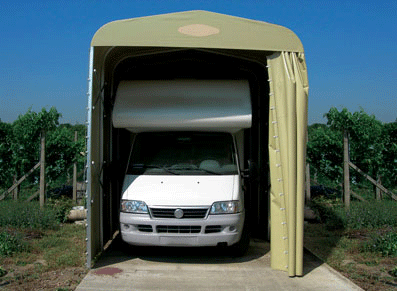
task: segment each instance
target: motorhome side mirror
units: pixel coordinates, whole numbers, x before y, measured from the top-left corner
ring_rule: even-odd
[[[251,178],[251,179],[255,179],[257,177],[258,171],[256,163],[250,160],[248,161],[249,169],[249,174]]]
[[[255,162],[251,161],[253,160],[248,160],[248,169],[245,169],[242,171],[244,179],[245,178],[252,179],[256,177],[257,173],[257,168]]]

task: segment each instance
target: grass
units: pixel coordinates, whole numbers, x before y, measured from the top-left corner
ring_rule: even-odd
[[[37,202],[19,202],[11,200],[12,201],[2,201],[0,204],[0,257],[9,257],[16,253],[27,251],[30,246],[23,240],[33,232],[37,236],[42,230],[54,230],[60,227],[61,219],[60,211],[67,211],[60,207],[55,207],[48,203],[43,210]]]
[[[4,270],[9,275],[0,278],[0,283],[3,281],[9,282],[9,290],[13,290],[18,286],[23,286],[21,290],[33,290],[42,288],[42,280],[47,281],[49,285],[57,283],[59,286],[66,285],[64,290],[71,290],[69,285],[73,282],[76,286],[85,273],[85,255],[86,247],[85,240],[86,234],[84,225],[70,224],[64,224],[55,230],[48,229],[37,233],[38,235],[32,235],[32,231],[28,232],[21,231],[21,235],[25,244],[29,247],[7,256],[0,257],[0,270]],[[64,270],[69,270],[70,277],[66,278],[67,272]],[[55,278],[45,279],[51,275]],[[63,277],[59,276],[54,276],[61,273]],[[77,282],[76,277],[80,279]],[[77,276],[74,275],[78,272]],[[50,290],[56,290],[55,288]]]
[[[371,243],[373,237],[378,236],[379,229],[343,230],[328,230],[323,223],[310,223],[305,225],[305,247],[326,263],[343,274],[365,290],[396,290],[391,286],[397,286],[397,257],[383,256],[381,252],[364,248],[365,245]],[[387,230],[396,232],[397,228],[384,228],[383,231]]]
[[[393,290],[397,283],[397,201],[371,201],[371,203],[359,202],[352,202],[349,210],[347,212],[340,201],[321,198],[316,198],[311,205],[319,215],[320,219],[317,223],[310,223],[305,225],[305,247],[324,261],[366,290]]]
[[[7,257],[13,255],[14,253],[23,251],[27,249],[26,245],[23,241],[21,237],[21,235],[7,231],[1,231],[0,234],[0,257]]]
[[[35,249],[42,253],[44,259],[47,263],[49,268],[62,267],[74,267],[83,266],[85,263],[85,242],[80,240],[85,237],[85,228],[79,225],[68,224],[63,226],[60,230],[49,233],[44,237],[33,245]]]
[[[44,209],[40,209],[39,203],[35,202],[26,202],[4,201],[0,203],[0,227],[16,228],[25,229],[54,229],[58,227],[60,222],[57,217],[56,209],[48,207]]]
[[[35,246],[43,255],[49,266],[59,266],[64,267],[83,266],[85,262],[85,255],[82,254],[85,252],[85,242],[81,242],[81,238],[85,238],[85,228],[79,225],[67,224],[57,231],[51,232],[49,233],[35,244]]]
[[[391,232],[379,236],[379,235],[374,236],[369,242],[364,245],[363,250],[366,251],[379,252],[382,256],[387,257],[397,257],[397,233],[393,232]]]
[[[86,236],[85,226],[81,225],[65,223],[66,215],[73,204],[68,201],[58,200],[56,201],[48,201],[45,208],[41,210],[37,202],[24,202],[4,201],[0,202],[0,284],[6,283],[6,290],[31,290],[42,289],[44,285],[46,290],[72,290],[86,272],[85,264]]]
[[[377,228],[385,226],[397,226],[397,202],[388,200],[364,202],[355,201],[351,202],[350,209],[346,211],[343,204],[340,200],[335,200],[327,199],[320,197],[312,201],[311,206],[319,215],[321,221],[326,225],[328,229],[346,229],[350,230],[368,228]]]

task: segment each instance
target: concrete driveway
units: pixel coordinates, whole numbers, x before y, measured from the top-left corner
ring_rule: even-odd
[[[304,258],[304,277],[290,278],[286,272],[271,270],[270,265],[270,248],[267,242],[252,240],[249,251],[246,256],[239,258],[232,258],[223,249],[211,248],[200,249],[170,248],[131,248],[131,252],[121,251],[120,243],[113,243],[97,262],[94,267],[77,287],[76,291],[101,290],[295,290],[328,290],[332,291],[343,290],[363,290],[346,278],[307,252]]]

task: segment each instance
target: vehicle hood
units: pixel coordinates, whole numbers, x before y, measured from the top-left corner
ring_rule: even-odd
[[[131,200],[137,200],[144,201],[149,207],[156,206],[210,206],[215,201],[238,200],[239,184],[239,175],[201,176],[188,176],[134,175],[127,175],[124,181],[122,199]]]

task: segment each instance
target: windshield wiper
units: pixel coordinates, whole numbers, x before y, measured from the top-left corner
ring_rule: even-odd
[[[204,168],[200,168],[194,165],[190,164],[179,164],[172,166],[171,167],[172,170],[190,171],[203,171],[210,174],[218,175],[222,175],[221,173],[210,170]]]
[[[166,172],[170,173],[174,175],[179,175],[179,173],[177,173],[163,166],[155,165],[149,165],[139,164],[136,164],[132,165],[132,168],[139,169],[160,169],[165,171]]]
[[[223,175],[221,173],[213,171],[203,168],[199,168],[198,170],[200,170],[210,174],[219,175]]]

